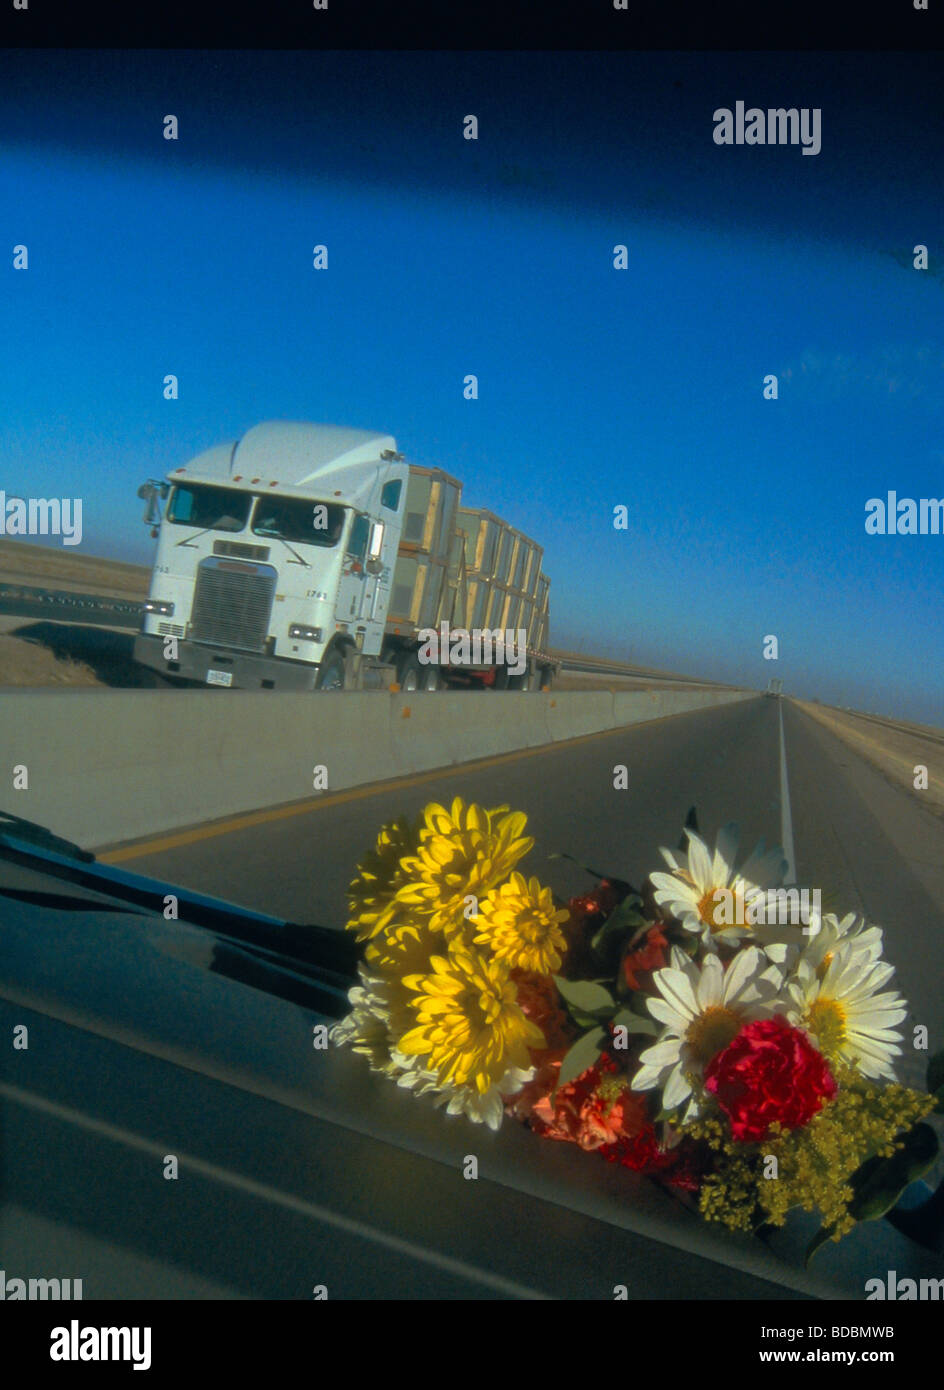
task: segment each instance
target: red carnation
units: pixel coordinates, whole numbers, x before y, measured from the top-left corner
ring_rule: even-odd
[[[649,928],[646,934],[645,943],[624,955],[622,965],[625,982],[628,988],[634,991],[651,989],[653,972],[666,966],[668,941],[660,926],[656,925]]]
[[[835,1096],[837,1087],[824,1059],[800,1030],[788,1025],[780,1016],[747,1024],[726,1048],[714,1057],[705,1070],[705,1087],[715,1096],[730,1119],[733,1137],[738,1141],[755,1142],[764,1139],[771,1124],[778,1122],[789,1130],[808,1124],[826,1100]]]

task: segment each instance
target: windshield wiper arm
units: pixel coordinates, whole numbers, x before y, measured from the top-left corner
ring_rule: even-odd
[[[12,836],[20,840],[86,863],[94,862],[95,856],[67,839],[57,836],[46,827],[0,809],[0,837],[6,831]]]

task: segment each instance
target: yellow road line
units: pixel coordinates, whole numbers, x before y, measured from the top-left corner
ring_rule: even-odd
[[[100,863],[117,864],[271,822],[309,813],[318,809],[366,798],[455,776],[459,773],[471,772],[601,738],[625,733],[627,729],[655,721],[647,720],[634,724],[502,754],[354,788],[283,806],[253,812],[95,855]]]

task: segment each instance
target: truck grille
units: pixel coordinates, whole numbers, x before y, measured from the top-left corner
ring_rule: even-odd
[[[277,575],[272,566],[251,565],[214,558],[202,561],[199,566],[192,614],[191,635],[194,640],[211,644],[258,652],[264,651]]]

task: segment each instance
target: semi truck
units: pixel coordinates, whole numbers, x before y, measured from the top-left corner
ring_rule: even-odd
[[[253,426],[237,441],[213,446],[162,479],[149,479],[137,492],[149,502],[144,519],[158,540],[149,593],[134,650],[135,660],[172,682],[249,689],[335,690],[399,688],[429,692],[453,687],[531,690],[548,687],[559,666],[548,651],[549,581],[542,571],[543,548],[490,511],[462,506],[462,483],[443,470],[408,463],[391,434],[331,425],[275,420]]]

